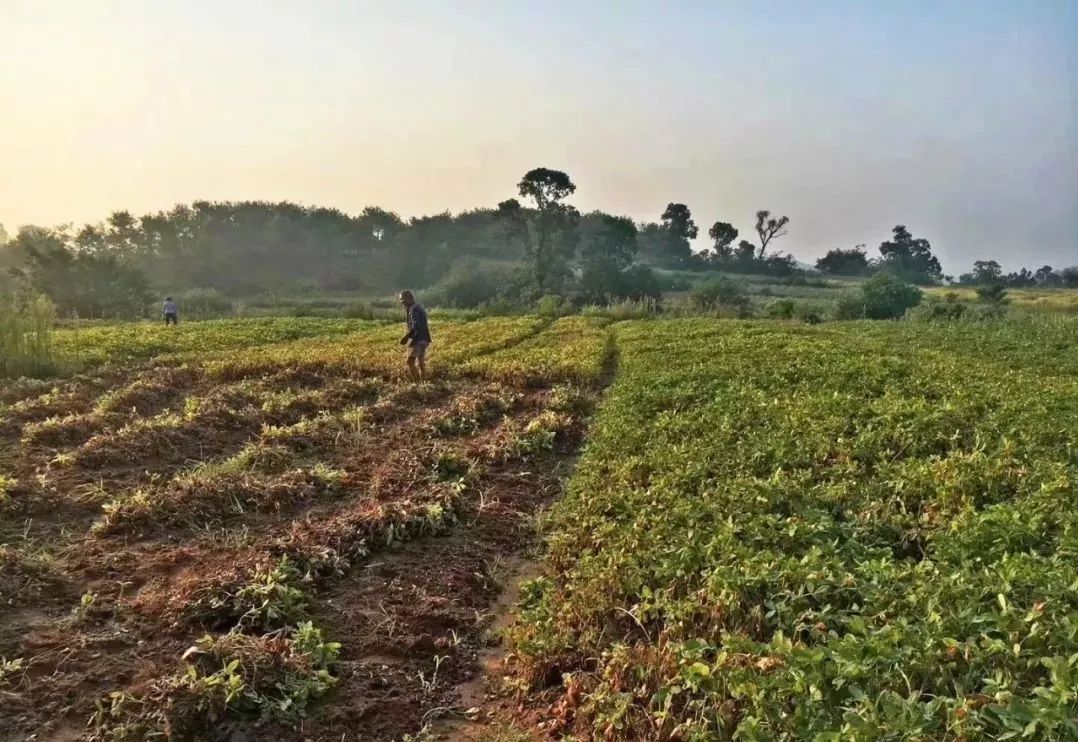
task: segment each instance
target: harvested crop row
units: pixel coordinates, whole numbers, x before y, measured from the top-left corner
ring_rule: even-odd
[[[1012,370],[1016,328],[1000,327],[980,339],[988,359],[997,346],[1000,360],[979,366],[962,362],[962,338],[941,332],[895,340],[857,324],[817,328],[686,320],[627,324],[618,328],[621,364],[567,498],[555,507],[549,541],[549,574],[532,585],[514,640],[524,677],[535,690],[557,686],[553,731],[605,738],[758,739],[1000,738],[1012,731],[1050,740],[1077,735],[1078,518],[1073,484],[1078,480],[1078,380],[1051,376],[1038,382],[1039,365],[1057,366],[1048,349],[1025,356],[1023,368]]]

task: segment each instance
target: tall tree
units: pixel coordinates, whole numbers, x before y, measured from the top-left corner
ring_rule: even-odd
[[[760,240],[758,258],[763,260],[767,247],[771,241],[786,234],[785,227],[789,223],[789,219],[786,215],[778,218],[771,218],[769,210],[761,210],[756,213],[756,223],[755,228]]]
[[[507,223],[507,233],[523,242],[525,254],[531,265],[532,276],[539,293],[544,293],[550,286],[551,279],[566,269],[568,259],[572,257],[576,247],[576,229],[580,212],[563,201],[577,189],[567,174],[561,171],[545,168],[537,168],[527,172],[518,184],[518,191],[521,197],[530,201],[529,208],[524,208],[515,198],[500,203],[498,212]]]
[[[924,238],[913,238],[905,226],[899,225],[893,228],[893,238],[880,244],[879,248],[885,268],[903,278],[916,283],[932,283],[942,278],[942,269],[938,260],[932,253],[930,243]]]
[[[594,212],[585,216],[581,223],[580,236],[581,257],[585,263],[592,262],[605,262],[620,270],[626,268],[633,262],[638,250],[637,239],[638,230],[636,224],[628,217],[615,216],[599,212]]]
[[[603,301],[615,296],[623,296],[633,275],[625,272],[632,263],[638,251],[637,239],[638,229],[632,219],[594,212],[585,216],[581,223],[580,238],[582,265],[580,284],[586,296],[592,301]]]
[[[722,261],[729,260],[733,255],[732,243],[738,236],[739,232],[732,224],[720,221],[716,221],[709,230],[708,233],[713,242],[712,249],[713,253],[712,258],[717,261]]]
[[[1050,265],[1044,265],[1035,272],[1035,278],[1039,284],[1046,285],[1046,286],[1057,285],[1061,282],[1060,276],[1054,270]]]
[[[992,284],[999,282],[1002,276],[1002,269],[999,263],[994,260],[979,260],[974,263],[972,272],[973,278],[973,282],[984,285]]]
[[[669,203],[661,217],[663,233],[664,261],[669,267],[678,268],[686,268],[690,266],[692,259],[691,240],[697,237],[699,230],[692,217],[691,211],[685,204],[677,203]]]

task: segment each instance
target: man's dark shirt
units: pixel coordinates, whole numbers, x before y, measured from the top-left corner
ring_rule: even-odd
[[[431,343],[431,338],[426,313],[422,306],[416,303],[408,307],[406,311],[408,333],[406,337],[412,345],[419,343]]]

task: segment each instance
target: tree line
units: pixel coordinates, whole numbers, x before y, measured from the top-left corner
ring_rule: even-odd
[[[914,237],[904,225],[893,227],[893,237],[879,245],[880,258],[870,258],[863,243],[849,249],[835,248],[816,261],[816,268],[826,274],[851,277],[866,276],[881,272],[886,272],[916,284],[929,285],[943,283],[973,286],[987,286],[996,285],[1015,288],[1037,286],[1060,287],[1078,287],[1078,266],[1065,268],[1059,271],[1047,265],[1033,271],[1023,268],[1019,271],[1005,274],[997,261],[975,261],[972,271],[960,275],[957,279],[943,274],[939,261],[933,254],[928,240]]]
[[[769,245],[784,234],[790,219],[758,213],[756,245],[743,240],[736,248],[731,246],[739,232],[728,223],[716,222],[710,230],[714,246],[699,254],[690,245],[700,232],[687,205],[671,202],[656,221],[637,223],[628,217],[598,211],[582,214],[568,201],[577,188],[567,173],[540,167],[526,173],[517,185],[517,196],[492,207],[403,219],[398,214],[372,206],[353,216],[339,210],[288,203],[198,201],[138,217],[127,211],[116,211],[100,224],[52,227],[26,226],[10,239],[0,234],[0,290],[26,286],[49,295],[61,310],[87,317],[133,316],[144,312],[158,294],[204,289],[230,296],[302,291],[385,293],[401,287],[426,288],[447,280],[455,265],[514,267],[494,274],[516,296],[533,299],[551,292],[593,302],[660,295],[664,285],[652,269],[703,270],[718,268],[734,271],[788,275],[797,269],[791,255],[768,254]]]
[[[755,213],[754,234],[744,240],[730,221],[715,221],[707,231],[711,243],[701,252],[691,246],[701,232],[688,205],[671,201],[656,220],[641,222],[600,211],[583,214],[569,202],[577,187],[565,171],[537,167],[525,173],[516,186],[517,195],[492,207],[403,219],[398,214],[373,206],[353,216],[336,209],[257,201],[227,202],[198,201],[137,217],[126,210],[114,212],[103,223],[47,228],[28,225],[10,239],[0,229],[0,290],[28,287],[50,296],[61,311],[87,317],[121,317],[141,315],[162,294],[201,290],[235,298],[265,293],[322,292],[386,293],[404,287],[423,289],[461,283],[469,301],[487,301],[495,292],[527,302],[552,293],[586,302],[655,297],[673,286],[659,269],[791,276],[800,270],[792,255],[775,251],[775,243],[787,233],[791,220],[765,209]],[[831,251],[816,263],[825,274],[856,276],[885,271],[915,283],[934,283],[945,279],[927,240],[913,237],[904,226],[897,226],[891,239],[881,244],[879,259],[869,259],[863,246]],[[1008,282],[1073,283],[1075,269],[1002,275],[994,261],[979,261],[967,281],[980,281],[991,275]]]

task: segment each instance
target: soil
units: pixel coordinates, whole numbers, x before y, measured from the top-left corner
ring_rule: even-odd
[[[70,380],[48,391],[33,383],[7,393],[13,405],[0,412],[0,472],[18,480],[0,514],[0,658],[20,658],[23,664],[0,675],[0,740],[64,740],[88,738],[87,720],[111,691],[136,694],[152,680],[181,671],[183,651],[205,633],[226,631],[220,617],[201,610],[207,596],[219,595],[285,554],[310,568],[315,581],[305,587],[311,620],[343,648],[334,672],[340,683],[294,728],[229,717],[217,727],[217,738],[232,740],[397,740],[420,732],[466,740],[478,725],[472,720],[501,658],[498,640],[521,580],[529,576],[535,514],[557,497],[583,432],[582,419],[557,435],[554,449],[523,458],[503,445],[546,408],[549,391],[540,386],[516,389],[477,380],[445,381],[421,387],[326,373],[279,374],[265,381],[221,385],[195,371],[148,366]],[[264,412],[259,401],[280,390],[308,391],[329,406],[329,419],[351,405],[364,410],[364,429],[345,435],[339,426],[314,426],[287,443],[301,468],[319,462],[341,473],[333,490],[237,510],[234,502],[173,485],[172,478],[201,461],[220,461],[261,438],[263,427],[327,418],[306,393],[293,412]],[[416,532],[386,548],[366,537],[378,523],[446,500],[447,483],[464,462],[469,484],[453,499],[449,526]],[[107,501],[132,497],[169,498],[167,515],[119,529],[93,529]],[[96,416],[94,435],[39,436],[21,443],[26,424],[72,414]],[[484,408],[491,399],[511,399],[501,413],[447,426],[465,412]],[[139,436],[140,423],[173,413],[179,421]],[[192,399],[202,400],[195,415],[178,415]],[[326,551],[345,559],[320,571]],[[263,474],[271,485],[295,473]]]

